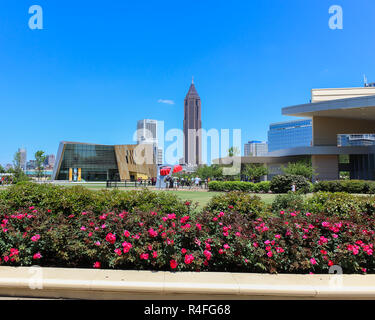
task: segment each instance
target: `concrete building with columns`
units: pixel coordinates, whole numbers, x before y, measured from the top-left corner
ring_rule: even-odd
[[[310,161],[316,172],[315,180],[338,180],[341,172],[349,173],[350,179],[375,180],[375,145],[341,146],[338,142],[338,135],[370,135],[375,133],[375,87],[359,87],[357,88],[320,89],[313,89],[310,103],[286,107],[282,109],[282,114],[288,116],[312,119],[312,141],[311,146],[304,146],[286,149],[275,150],[262,157],[241,157],[241,164],[245,165],[249,163],[262,163],[268,167],[270,172],[268,179],[277,174],[281,174],[281,166],[291,162],[296,162],[302,160]],[[228,159],[216,159],[216,163],[228,163]]]

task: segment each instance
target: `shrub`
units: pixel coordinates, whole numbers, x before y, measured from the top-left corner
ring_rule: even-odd
[[[315,183],[313,188],[314,192],[324,191],[325,192],[340,192],[341,190],[340,183],[339,185],[338,181],[320,181]]]
[[[46,210],[39,210],[32,207],[13,213],[0,212],[0,266],[25,266],[36,264],[43,266],[130,269],[143,270],[202,271],[304,273],[327,273],[331,265],[340,265],[345,273],[375,273],[374,242],[375,224],[374,219],[369,218],[359,222],[316,214],[292,212],[254,219],[239,212],[227,211],[212,215],[205,213],[192,217],[188,215],[178,218],[173,214],[162,214],[154,212],[108,212],[101,214],[86,212],[74,215],[54,214]]]
[[[278,213],[283,210],[288,212],[295,211],[303,211],[305,207],[304,197],[300,194],[290,192],[287,194],[281,194],[277,195],[272,204],[272,211],[276,213]]]
[[[245,215],[249,217],[255,217],[265,212],[266,208],[265,204],[260,197],[246,193],[242,192],[230,192],[215,196],[209,201],[209,202],[203,211],[210,212],[208,213],[216,214],[220,212],[224,212],[229,210],[237,212]]]
[[[345,273],[375,273],[374,241],[375,237],[375,196],[357,196],[345,193],[317,193],[304,203],[306,210],[296,210],[301,204],[301,194],[278,195],[272,207],[278,214],[271,215],[266,205],[256,196],[242,192],[229,192],[212,198],[203,211],[192,215],[191,203],[185,203],[169,193],[158,193],[146,191],[121,192],[116,190],[96,192],[75,188],[70,189],[49,185],[22,184],[2,191],[0,197],[0,266],[28,266],[34,264],[46,266],[90,268],[94,267],[122,269],[153,270],[303,273],[326,273],[331,265],[340,265]],[[43,208],[23,207],[33,200],[37,201]],[[278,209],[282,207],[292,207],[287,211]],[[79,210],[91,206],[92,210]]]
[[[365,181],[355,180],[344,180],[339,182],[341,185],[343,189],[342,191],[344,192],[353,193],[367,193],[368,191],[368,185]]]
[[[156,211],[173,212],[178,216],[182,216],[187,214],[195,207],[191,204],[187,207],[184,201],[180,200],[176,195],[164,192],[154,192],[142,189],[129,191],[110,190],[93,191],[81,186],[65,187],[48,184],[22,183],[24,184],[15,185],[0,191],[0,206],[15,210],[31,206],[36,205],[41,209],[49,209],[56,213],[63,213],[67,215],[79,213],[83,211],[92,211],[98,213],[105,211],[122,210],[130,211],[136,209],[147,212],[152,210]]]
[[[312,167],[311,162],[301,161],[293,163],[288,163],[287,167],[282,166],[282,171],[286,174],[295,175],[299,175],[303,176],[309,180],[311,180],[313,176],[315,173],[315,169]]]
[[[295,184],[297,193],[298,192],[305,193],[307,193],[311,191],[311,186],[309,182],[305,177],[296,175],[291,175],[288,174],[284,175],[278,175],[273,177],[270,184],[270,190],[274,193],[286,193],[290,191],[291,191],[292,185]]]
[[[257,192],[260,193],[258,192],[268,193],[270,191],[270,187],[271,183],[270,181],[264,181],[260,182],[255,185],[258,189]]]
[[[371,196],[357,196],[346,193],[340,192],[335,193],[321,192],[316,192],[311,198],[306,201],[305,205],[307,210],[314,213],[323,213],[329,215],[333,215],[337,216],[341,218],[356,220],[361,220],[363,216],[373,216],[375,212],[375,197]]]
[[[314,184],[314,192],[324,191],[325,192],[342,192],[362,194],[371,194],[375,193],[375,181],[351,180],[334,180],[332,181],[320,181]]]
[[[244,169],[242,173],[250,179],[250,180],[254,181],[258,180],[263,176],[268,175],[269,171],[268,168],[261,164],[247,164]]]

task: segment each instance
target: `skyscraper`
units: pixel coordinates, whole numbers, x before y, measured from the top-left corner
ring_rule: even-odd
[[[162,164],[163,160],[163,150],[159,148],[158,131],[158,121],[150,119],[142,119],[137,122],[137,144],[151,144],[153,145],[155,164]]]
[[[249,141],[248,143],[244,145],[244,156],[254,156],[252,157],[260,156],[264,156],[267,154],[268,150],[268,146],[267,142],[257,141]]]
[[[20,166],[25,173],[26,170],[27,154],[26,149],[24,148],[19,148],[18,151],[20,155]]]
[[[193,80],[184,101],[184,120],[183,124],[184,136],[184,160],[185,164],[192,165],[197,165],[201,164],[201,158],[202,154],[201,150],[202,146],[200,129],[202,128],[201,115],[201,101],[194,84]]]
[[[137,143],[157,143],[157,138],[158,140],[157,133],[157,120],[146,119],[142,119],[137,122]]]

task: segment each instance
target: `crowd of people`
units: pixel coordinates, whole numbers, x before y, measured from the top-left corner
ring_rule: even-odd
[[[197,176],[189,178],[180,177],[174,176],[167,176],[163,179],[166,184],[166,188],[169,189],[177,189],[181,188],[194,189],[207,189],[208,187],[208,183],[210,180],[210,178],[203,180],[199,177]]]
[[[203,180],[199,177],[198,176],[190,178],[179,177],[175,176],[169,176],[169,175],[164,177],[164,181],[166,184],[166,188],[169,189],[187,188],[191,189],[193,188],[200,189],[207,188],[210,178]],[[148,180],[141,179],[137,179],[137,185],[140,186],[155,186],[156,184],[156,178],[146,179]]]
[[[0,176],[0,185],[9,185],[13,183],[13,181],[14,177],[11,175],[3,175],[5,176]]]

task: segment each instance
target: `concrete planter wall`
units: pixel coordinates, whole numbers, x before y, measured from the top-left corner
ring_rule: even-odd
[[[375,275],[304,275],[282,274],[278,275],[264,274],[226,273],[161,272],[84,269],[54,268],[26,267],[0,267],[0,296],[87,299],[148,299],[152,300],[173,299],[193,299],[197,300],[212,299],[216,300],[245,299],[375,299]]]

